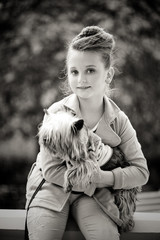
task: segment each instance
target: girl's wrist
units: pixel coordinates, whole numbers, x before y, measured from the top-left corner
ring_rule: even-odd
[[[112,187],[114,184],[114,173],[113,175],[112,171],[106,171],[100,170],[100,179],[99,183],[102,184],[106,185],[106,187]]]

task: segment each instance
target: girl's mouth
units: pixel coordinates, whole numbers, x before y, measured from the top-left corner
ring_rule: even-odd
[[[89,89],[91,87],[89,86],[79,86],[76,88],[81,89]]]

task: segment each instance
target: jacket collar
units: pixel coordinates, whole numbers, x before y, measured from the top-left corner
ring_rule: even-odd
[[[120,110],[116,104],[110,99],[106,96],[104,96],[104,103],[105,109],[104,114],[104,118],[107,123],[110,124],[113,122]],[[64,106],[68,108],[78,116],[81,117],[81,115],[80,110],[78,97],[74,94],[71,95],[65,99]]]
[[[112,128],[111,125],[117,116],[120,110],[116,104],[110,99],[106,96],[104,96],[104,103],[105,109],[104,114],[102,118],[99,123],[96,133],[100,136],[104,144],[108,144],[112,147],[119,145],[121,141],[120,137],[118,136]],[[81,114],[79,105],[79,101],[76,95],[74,94],[73,94],[66,98],[65,97],[64,106],[66,107],[72,111],[76,116],[81,117]]]

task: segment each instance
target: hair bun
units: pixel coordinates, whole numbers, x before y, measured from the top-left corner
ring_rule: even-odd
[[[99,33],[100,30],[101,29],[96,26],[89,26],[85,28],[84,28],[79,35],[79,37],[89,37],[94,35],[98,33]]]
[[[72,44],[73,48],[77,49],[78,50],[87,50],[91,49],[93,50],[99,48],[99,49],[106,49],[109,55],[113,49],[114,45],[114,40],[112,35],[106,32],[101,28],[97,26],[89,26],[85,28],[73,39]]]

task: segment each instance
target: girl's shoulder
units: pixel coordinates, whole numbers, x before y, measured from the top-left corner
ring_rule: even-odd
[[[109,98],[108,97],[107,114],[109,116],[106,116],[110,119],[109,123],[113,126],[112,127],[118,135],[126,129],[131,129],[133,128],[131,123],[127,115],[124,111],[120,109],[114,101]]]
[[[107,97],[105,97],[105,112],[104,112],[106,119],[110,123],[114,122],[117,118],[118,121],[122,121],[127,119],[128,118],[126,114],[125,114],[123,110],[121,110],[119,106],[111,99]]]
[[[120,136],[124,133],[128,132],[129,135],[129,133],[134,134],[135,132],[135,130],[132,125],[130,120],[124,111],[120,110],[119,111],[117,114],[117,115],[111,125],[112,125],[113,128],[116,133]]]

